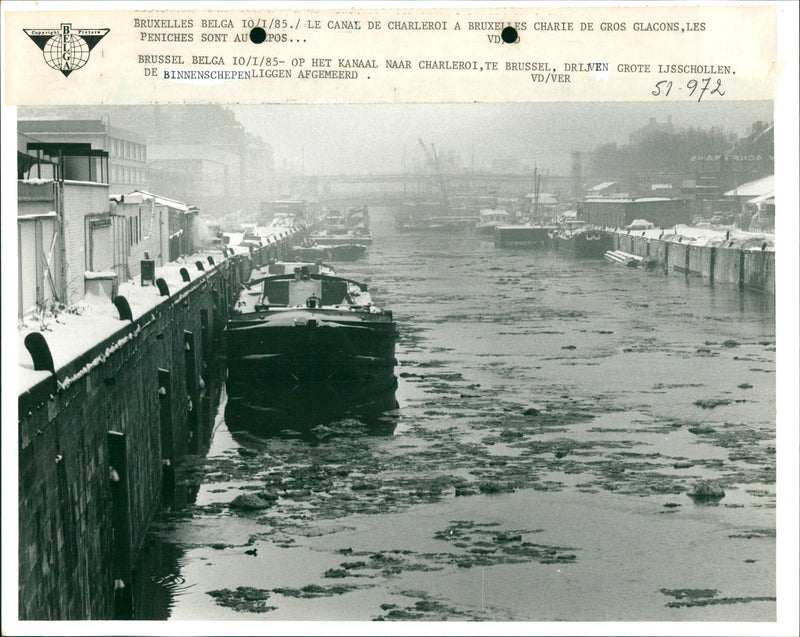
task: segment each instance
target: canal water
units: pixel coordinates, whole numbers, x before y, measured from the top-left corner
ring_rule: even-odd
[[[208,455],[186,464],[180,473],[184,504],[160,515],[137,573],[136,618],[185,620],[646,621],[775,621],[775,299],[694,278],[641,271],[545,250],[506,250],[471,234],[400,234],[387,209],[371,210],[374,243],[365,259],[336,268],[341,275],[369,281],[376,304],[392,309],[399,327],[397,409],[331,422],[302,437],[289,432],[267,440],[227,428],[223,399]],[[722,499],[694,499],[687,494],[702,480],[714,481],[725,490]],[[249,511],[230,505],[237,499],[264,507]]]

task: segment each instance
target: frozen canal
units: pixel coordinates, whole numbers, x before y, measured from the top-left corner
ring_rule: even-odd
[[[381,416],[378,428],[351,420],[328,425],[310,439],[287,437],[262,440],[227,429],[221,410],[209,455],[183,471],[184,488],[191,496],[183,509],[161,515],[147,548],[137,595],[137,619],[517,621],[580,620],[770,621],[775,619],[775,316],[772,298],[692,279],[631,270],[599,260],[588,261],[545,250],[503,251],[476,236],[397,234],[388,211],[372,210],[374,244],[365,260],[337,267],[340,275],[368,279],[377,304],[392,309],[399,327],[397,410]],[[686,494],[698,479],[716,480],[726,489],[723,500],[698,503]],[[228,504],[241,494],[261,494],[269,507],[251,512],[234,511]]]

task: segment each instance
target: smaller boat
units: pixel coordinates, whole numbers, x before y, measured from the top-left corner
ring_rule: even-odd
[[[444,202],[417,201],[419,202],[406,202],[395,211],[395,226],[402,232],[469,232],[474,230],[477,216],[473,211],[465,208],[452,208]]]
[[[504,209],[483,209],[479,211],[479,218],[475,225],[476,231],[480,234],[493,234],[497,226],[502,225],[507,225],[513,221],[512,216],[509,212]]]
[[[312,242],[305,243],[292,247],[290,251],[292,257],[305,261],[315,261],[320,260],[332,262],[342,262],[353,261],[363,256],[367,250],[367,244],[350,243],[326,245]]]
[[[404,232],[447,232],[457,229],[457,225],[434,218],[420,218],[418,219],[410,218],[402,221],[398,221],[396,225],[398,229]]]
[[[494,240],[496,247],[527,247],[546,246],[550,240],[550,234],[557,229],[553,226],[535,225],[527,223],[512,225],[499,225],[496,227]]]
[[[475,221],[473,217],[449,216],[437,216],[433,217],[410,217],[396,220],[396,227],[403,232],[462,232],[474,228]]]
[[[338,210],[328,210],[321,229],[309,237],[315,245],[337,245],[354,244],[367,246],[371,244],[373,240],[369,228],[369,219],[367,206],[359,208],[349,208],[344,215]]]
[[[602,230],[589,227],[582,221],[565,222],[551,234],[554,246],[558,250],[564,250],[580,257],[591,257],[600,258],[613,247],[613,240],[611,234]]]
[[[303,261],[282,261],[272,260],[267,265],[257,268],[252,271],[246,286],[251,285],[256,282],[264,279],[265,276],[293,274],[297,268],[307,268],[310,273],[319,274],[336,275],[335,270],[330,266],[320,261],[309,262]]]
[[[278,213],[266,226],[250,225],[244,228],[244,232],[239,245],[246,247],[250,246],[257,248],[268,244],[276,239],[287,237],[297,230],[303,228],[296,221],[292,215],[285,213]]]

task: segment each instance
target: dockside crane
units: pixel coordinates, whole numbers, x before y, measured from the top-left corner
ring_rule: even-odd
[[[432,142],[430,152],[421,138],[418,141],[424,152],[428,163],[429,164],[438,183],[441,195],[443,210],[445,215],[449,214],[449,201],[446,181],[444,177],[438,157],[436,153],[435,147]]]

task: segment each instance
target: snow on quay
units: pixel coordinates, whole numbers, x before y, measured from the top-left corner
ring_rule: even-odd
[[[22,394],[50,376],[50,371],[34,370],[32,359],[24,344],[25,337],[32,332],[41,332],[46,339],[52,355],[56,372],[126,326],[129,322],[120,320],[118,310],[107,296],[99,296],[87,293],[83,300],[78,303],[62,309],[52,309],[25,317],[19,322],[18,339],[18,394]],[[134,321],[163,303],[180,299],[180,292],[202,277],[214,271],[226,258],[220,250],[206,250],[168,263],[156,269],[156,278],[163,278],[168,286],[171,297],[160,296],[158,287],[153,285],[141,286],[133,279],[120,283],[118,293],[128,300]],[[108,356],[131,340],[137,338],[143,326],[121,338],[72,375],[58,381],[58,389],[62,390],[104,362]],[[180,269],[186,267],[192,281],[185,282],[180,273]],[[195,266],[196,261],[201,261],[205,269],[202,273]],[[207,259],[211,256],[216,265],[211,265]],[[236,248],[235,253],[247,252]]]
[[[679,224],[671,228],[664,229],[656,227],[645,230],[618,230],[618,234],[629,234],[633,236],[643,236],[650,239],[659,239],[670,242],[679,242],[690,245],[728,247],[750,251],[774,251],[775,235],[771,233],[744,231],[734,227],[702,227]]]

